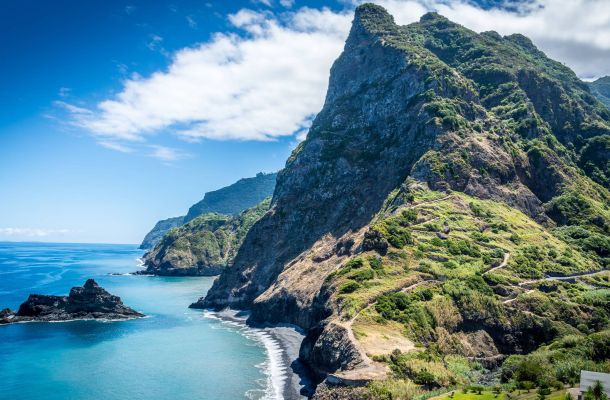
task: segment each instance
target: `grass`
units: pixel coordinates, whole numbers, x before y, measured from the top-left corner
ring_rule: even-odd
[[[352,317],[384,293],[394,292],[424,279],[436,278],[445,281],[457,279],[464,280],[483,273],[501,263],[505,253],[510,253],[511,257],[506,267],[495,271],[491,279],[514,284],[529,279],[542,277],[545,273],[557,273],[566,274],[596,270],[600,267],[521,212],[497,202],[477,199],[461,193],[446,194],[427,190],[413,191],[413,202],[400,210],[390,211],[391,215],[388,219],[382,214],[373,226],[386,225],[398,225],[410,230],[413,243],[395,247],[384,257],[375,256],[374,252],[367,252],[349,261],[332,277],[341,285],[349,281],[357,281],[360,286],[351,291],[341,295],[341,313],[346,318]],[[447,239],[439,239],[437,229],[448,230]],[[410,210],[417,210],[416,218],[411,212],[406,219],[404,214]],[[369,264],[374,260],[374,270]],[[389,231],[382,231],[386,235],[391,235]]]
[[[563,281],[530,281],[551,274],[570,274],[600,270],[602,266],[572,243],[565,241],[521,212],[500,202],[479,199],[457,192],[444,193],[410,186],[407,193],[392,193],[393,198],[405,198],[405,202],[389,201],[372,223],[384,236],[408,232],[412,242],[389,241],[388,253],[381,255],[374,251],[365,251],[346,261],[328,280],[339,288],[337,295],[340,316],[344,321],[352,320],[353,333],[370,355],[390,366],[396,379],[410,379],[417,383],[434,381],[433,388],[467,384],[477,381],[480,372],[474,364],[462,361],[464,348],[473,345],[461,329],[462,324],[477,324],[487,331],[524,330],[542,320],[547,321],[535,331],[523,334],[554,338],[570,334],[584,335],[603,328],[609,319],[610,287],[610,272],[580,279],[575,283]],[[469,393],[467,400],[504,398],[488,391],[481,395]],[[507,265],[488,273],[490,269],[500,265],[507,253],[509,257]],[[532,392],[519,394],[524,400],[538,395]],[[407,352],[399,356],[393,353],[394,347]],[[465,396],[456,392],[454,396],[460,400]]]
[[[509,398],[506,396],[506,392],[502,392],[499,394],[494,393],[493,391],[487,390],[482,391],[480,394],[470,391],[464,394],[462,390],[457,390],[452,392],[431,398],[434,400],[504,400]],[[535,390],[531,390],[529,393],[524,390],[516,390],[518,391],[509,392],[511,400],[531,400],[538,399],[538,395]],[[566,389],[554,391],[545,398],[548,400],[563,400],[565,397]]]
[[[490,391],[482,391],[481,394],[471,392],[465,393],[461,391],[455,391],[444,395],[433,398],[433,399],[438,400],[444,399],[461,400],[504,400],[505,393],[501,393],[498,395]]]

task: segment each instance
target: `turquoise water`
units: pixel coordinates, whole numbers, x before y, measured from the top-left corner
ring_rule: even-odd
[[[112,276],[108,273],[128,273],[137,269],[137,258],[143,253],[134,246],[107,245],[17,243],[0,243],[0,307],[16,308],[30,293],[67,294],[71,286],[82,285],[90,276],[110,292],[121,297],[125,304],[150,316],[143,319],[115,322],[80,321],[60,323],[31,323],[0,326],[0,399],[59,399],[63,400],[100,399],[176,399],[232,399],[274,397],[267,364],[266,352],[261,338],[251,331],[207,317],[201,311],[191,310],[186,307],[208,290],[214,278],[171,278],[136,276]]]

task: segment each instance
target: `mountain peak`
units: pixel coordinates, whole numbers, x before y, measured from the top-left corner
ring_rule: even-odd
[[[385,8],[371,3],[366,3],[356,8],[354,20],[354,25],[360,25],[370,32],[373,33],[384,31],[396,27],[396,25],[393,16],[389,14]]]
[[[436,12],[427,12],[420,18],[420,22],[439,21],[450,21],[445,17]]]

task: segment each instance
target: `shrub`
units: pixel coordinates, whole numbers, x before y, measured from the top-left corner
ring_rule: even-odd
[[[402,399],[412,399],[422,394],[422,389],[416,384],[408,380],[384,380],[382,381],[374,381],[369,384],[368,389],[373,393],[375,399],[385,400]]]
[[[481,385],[471,385],[470,388],[473,393],[476,393],[480,395],[484,389],[485,388]]]
[[[469,207],[473,214],[478,217],[483,217],[488,215],[483,211],[483,210],[481,206],[473,202],[469,202]]]
[[[363,260],[361,257],[358,257],[351,259],[346,262],[345,267],[348,269],[353,269],[362,267],[364,264]]]
[[[418,373],[417,374],[414,378],[413,381],[417,384],[425,386],[429,388],[431,387],[438,386],[434,375],[425,369],[424,369]]]
[[[368,268],[363,268],[357,270],[353,273],[350,275],[350,279],[352,279],[356,281],[361,282],[375,278],[374,277],[374,273],[372,269]]]
[[[478,258],[482,255],[478,247],[474,243],[464,240],[448,240],[447,243],[449,253],[453,255],[467,255]]]
[[[352,281],[348,281],[341,285],[339,289],[339,293],[342,294],[347,294],[352,293],[361,287],[361,286],[358,282]]]
[[[401,317],[404,311],[406,311],[410,304],[410,300],[408,296],[401,292],[396,293],[392,293],[383,295],[378,298],[375,307],[376,311],[383,317],[387,319],[396,320],[401,320]]]
[[[382,260],[380,257],[374,256],[372,256],[367,259],[367,260],[370,266],[373,270],[378,271],[383,270]]]

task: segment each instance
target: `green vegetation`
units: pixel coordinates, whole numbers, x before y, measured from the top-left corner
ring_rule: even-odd
[[[527,382],[532,382],[535,386],[544,388],[551,387],[562,387],[566,385],[572,386],[578,383],[581,370],[605,372],[610,372],[610,329],[586,336],[574,335],[566,336],[547,346],[543,346],[539,350],[527,355],[511,355],[503,364],[501,370],[501,379],[505,382],[513,383],[518,387],[527,386]]]
[[[151,249],[155,247],[169,230],[173,228],[177,228],[203,214],[213,214],[236,215],[247,209],[255,206],[273,194],[277,173],[268,174],[260,173],[254,177],[242,179],[231,185],[205,194],[203,199],[191,207],[186,216],[175,217],[159,221],[145,237],[140,247],[142,249]]]
[[[149,272],[160,274],[218,274],[222,268],[230,266],[240,246],[251,227],[269,208],[271,199],[267,199],[256,206],[232,217],[227,215],[212,213],[204,214],[177,228],[171,229],[155,247],[143,257]]]
[[[247,209],[255,206],[273,194],[275,186],[277,173],[259,173],[254,177],[241,179],[231,185],[212,192],[207,192],[201,201],[191,206],[185,218],[185,222],[189,222],[198,216],[209,213],[216,213],[228,215],[236,215]]]
[[[593,94],[604,104],[610,109],[610,77],[606,76],[598,79],[595,81],[588,84]]]
[[[610,272],[584,277],[577,284],[564,281],[543,281],[544,276],[578,274],[602,270],[604,257],[592,257],[582,244],[566,238],[566,227],[547,230],[522,213],[501,203],[474,198],[461,193],[440,193],[411,186],[403,189],[409,191],[412,201],[403,205],[388,205],[370,226],[390,241],[395,226],[409,231],[411,242],[391,244],[395,250],[383,255],[372,250],[351,258],[328,279],[338,286],[338,296],[344,318],[357,317],[359,335],[366,336],[392,321],[402,326],[401,333],[428,350],[380,356],[376,359],[390,365],[394,379],[369,389],[381,398],[391,392],[392,382],[412,382],[397,384],[396,392],[415,384],[428,390],[474,383],[483,370],[479,363],[468,361],[471,345],[491,357],[498,351],[511,353],[511,344],[502,344],[500,338],[510,337],[511,343],[520,343],[531,356],[510,356],[502,370],[504,384],[522,387],[555,387],[560,382],[569,384],[568,376],[584,367],[595,370],[610,370],[610,365],[599,361],[604,355],[592,356],[593,340],[597,349],[610,348],[610,335],[591,333],[610,328]],[[476,325],[497,340],[498,349],[480,347],[484,337],[465,332],[462,327]],[[575,337],[584,344],[558,351],[564,337]],[[541,357],[548,361],[543,362],[544,379],[535,375],[540,368],[530,368],[532,363],[541,363]],[[489,271],[501,265],[507,252],[510,256],[504,267]],[[563,360],[581,359],[569,367]],[[538,347],[552,342],[548,351]],[[482,391],[492,397],[492,391],[486,389]],[[600,289],[592,290],[593,281]],[[529,375],[518,371],[533,371]],[[535,389],[531,395],[539,396]]]

